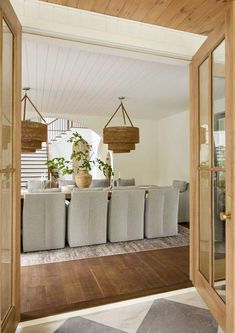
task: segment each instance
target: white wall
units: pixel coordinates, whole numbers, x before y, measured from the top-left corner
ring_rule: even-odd
[[[158,139],[157,148],[157,184],[162,185],[170,185],[173,179],[189,180],[189,111],[185,111],[177,114],[176,115],[159,120],[157,126]]]
[[[135,178],[137,184],[141,185],[150,184],[167,185],[171,184],[173,179],[189,180],[189,111],[179,113],[173,116],[158,120],[132,119],[134,125],[140,128],[140,143],[136,145],[136,149],[129,153],[117,154],[113,154],[113,159],[115,178],[117,178],[120,172],[121,178]],[[64,115],[65,118],[72,119],[81,123],[96,133],[101,137],[103,136],[103,128],[109,119],[105,117],[96,117],[80,115],[75,118],[74,116]],[[101,141],[98,150],[98,155],[104,160],[107,153],[107,145],[103,145]]]
[[[130,153],[120,154],[114,154],[114,170],[117,178],[119,174],[121,178],[136,178],[136,184],[142,185],[155,184],[157,183],[157,130],[156,132],[157,125],[157,121],[139,120],[135,120],[134,123],[135,126],[139,127],[140,131],[140,143],[136,145],[136,149]]]
[[[134,125],[140,128],[140,143],[136,145],[136,150],[125,154],[114,154],[114,166],[115,178],[117,178],[119,171],[122,178],[129,178],[134,177],[137,184],[147,184],[170,185],[173,179],[189,180],[189,111],[184,111],[173,116],[164,118],[159,120],[132,119]],[[90,117],[80,116],[79,119],[87,126],[96,132],[102,137],[103,128],[106,123],[107,119],[102,117]]]
[[[113,161],[115,178],[119,178],[118,177],[119,172],[122,178],[130,178],[134,177],[137,184],[152,184],[156,183],[156,153],[157,137],[156,133],[157,121],[148,120],[140,119],[132,119],[134,126],[139,127],[140,131],[140,143],[136,145],[136,149],[129,153],[117,154],[113,154]],[[79,120],[102,137],[103,135],[103,128],[107,122],[109,118],[101,117],[92,117],[80,116]],[[107,152],[107,145],[104,145],[103,149]]]

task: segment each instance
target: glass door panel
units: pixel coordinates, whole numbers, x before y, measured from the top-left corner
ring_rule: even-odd
[[[12,259],[13,251],[12,247],[13,225],[13,197],[12,188],[13,160],[12,156],[13,148],[13,138],[12,134],[13,128],[13,35],[5,21],[3,19],[2,70],[2,110],[1,119],[2,129],[1,133],[2,137],[1,168],[1,210],[0,216],[1,222],[1,305],[1,318],[3,321],[12,306]]]
[[[199,218],[199,269],[208,282],[210,278],[210,229],[211,225],[210,220],[211,220],[209,208],[211,204],[211,177],[210,172],[206,171],[200,171],[200,175],[199,210],[200,211]]]
[[[209,116],[208,112],[209,100],[209,88],[208,90],[209,82],[209,60],[208,58],[200,65],[199,70],[199,108],[200,112],[199,116],[200,122],[199,136],[200,142],[200,165],[203,166],[208,166],[209,164],[209,132],[208,134],[209,126]]]
[[[213,224],[214,228],[213,233],[213,285],[215,289],[220,296],[225,301],[226,292],[225,287],[225,261],[226,257],[225,246],[226,245],[225,240],[226,240],[225,235],[226,221],[221,221],[220,217],[220,213],[226,211],[225,208],[225,172],[215,172],[213,176],[214,183],[213,200]]]
[[[2,125],[3,129],[2,133],[3,137],[2,139],[3,145],[2,158],[2,162],[1,169],[7,169],[12,168],[12,136],[13,114],[13,53],[13,35],[9,28],[3,19],[3,50],[2,48],[3,56],[3,62],[2,75],[3,79],[2,92]]]
[[[212,80],[212,92],[213,100],[212,98],[213,126],[213,144],[214,166],[223,168],[225,165],[225,42],[223,41],[214,51],[212,54],[212,71],[213,75]]]
[[[199,174],[199,270],[211,287],[215,290],[225,302],[225,223],[220,220],[220,213],[225,211],[225,130],[225,41],[222,41],[206,59],[198,66],[199,84],[198,88],[199,116],[199,166],[198,170]]]
[[[212,115],[213,137],[212,153],[213,157],[213,167],[218,169],[214,169],[213,178],[213,256],[213,286],[216,291],[224,301],[226,297],[225,280],[226,240],[225,236],[226,222],[220,220],[220,213],[225,212],[226,183],[225,182],[225,149],[226,151],[225,132],[225,43],[224,41],[212,52]]]
[[[210,277],[209,273],[210,255],[210,213],[207,207],[211,204],[210,195],[211,189],[210,172],[201,170],[199,174],[199,182],[200,186],[199,193],[199,269],[208,282]],[[208,58],[200,65],[198,75],[199,73],[199,133],[200,155],[200,166],[204,169],[208,167],[210,162],[209,137],[209,124],[210,124],[208,111],[209,105],[209,58]]]
[[[1,208],[1,220],[3,231],[1,237],[1,318],[4,318],[6,316],[12,305],[12,258],[12,223],[11,225],[12,217],[12,173],[1,173]]]

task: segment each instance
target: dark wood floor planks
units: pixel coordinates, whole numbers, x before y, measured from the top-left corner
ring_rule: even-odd
[[[62,262],[50,264],[22,267],[21,272],[21,306],[22,320],[26,320],[59,313],[113,302],[187,287],[191,286],[189,279],[189,247],[179,247],[164,249],[110,256]]]

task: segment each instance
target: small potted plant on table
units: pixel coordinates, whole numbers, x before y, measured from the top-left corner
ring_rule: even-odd
[[[47,161],[46,164],[47,164],[49,173],[50,173],[51,187],[58,187],[58,180],[60,176],[60,172],[61,173],[63,174],[61,175],[70,174],[74,171],[69,168],[70,163],[71,162],[64,159],[66,158],[62,157],[57,157]]]

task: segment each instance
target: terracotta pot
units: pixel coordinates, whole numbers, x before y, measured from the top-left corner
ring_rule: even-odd
[[[88,188],[90,186],[92,179],[92,177],[87,170],[79,170],[78,174],[76,175],[75,176],[75,181],[77,186],[83,188]]]
[[[51,181],[51,188],[58,188],[58,180],[56,178],[52,178]]]

